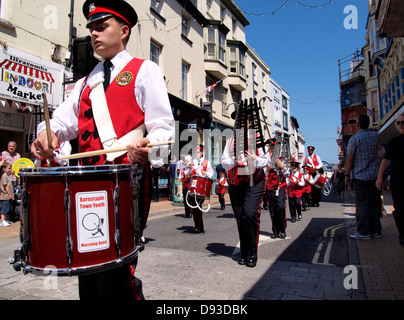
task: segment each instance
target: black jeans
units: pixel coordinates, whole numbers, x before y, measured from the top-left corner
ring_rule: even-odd
[[[378,190],[375,185],[375,180],[365,181],[354,179],[352,180],[355,196],[356,208],[356,212],[357,230],[360,234],[367,235],[381,232],[381,224],[380,220],[381,216],[381,191]]]

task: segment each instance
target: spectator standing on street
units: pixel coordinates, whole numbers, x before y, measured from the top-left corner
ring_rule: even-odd
[[[400,135],[391,139],[387,145],[386,152],[381,164],[376,182],[376,187],[381,191],[383,186],[384,174],[391,164],[390,186],[394,207],[394,217],[399,234],[399,241],[401,245],[404,245],[404,185],[403,180],[404,182],[404,111],[398,115],[396,122],[396,127],[400,134]]]
[[[378,152],[378,148],[380,141],[380,137],[377,132],[368,129],[370,121],[368,115],[359,116],[356,124],[359,128],[358,132],[350,138],[347,148],[347,155],[345,169],[345,180],[346,184],[352,183],[355,195],[356,210],[357,232],[349,237],[356,239],[361,239],[365,240],[370,239],[372,234],[375,238],[381,238],[381,225],[380,221],[381,213],[381,194],[375,184],[379,169]]]
[[[5,160],[5,162],[11,164],[11,166],[13,165],[15,161],[21,158],[20,154],[16,152],[17,148],[17,143],[14,141],[9,141],[8,143],[7,150],[3,151],[1,154],[1,158]],[[16,177],[13,171],[12,170],[11,180],[13,184],[13,187],[16,183]]]
[[[0,226],[8,226],[11,224],[7,220],[8,215],[11,209],[11,202],[14,198],[11,178],[12,174],[12,164],[5,162],[3,165],[3,169],[4,173],[1,177],[0,193],[1,207],[1,217]]]
[[[337,192],[341,201],[342,200],[344,199],[345,183],[345,171],[343,167],[339,164],[334,176],[333,183],[336,187]]]

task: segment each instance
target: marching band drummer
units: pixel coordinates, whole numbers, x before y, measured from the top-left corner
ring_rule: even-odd
[[[222,166],[228,172],[229,190],[229,194],[232,207],[237,224],[240,242],[240,247],[241,255],[238,261],[239,265],[245,265],[249,267],[255,267],[258,259],[257,254],[259,236],[260,214],[261,203],[265,190],[265,178],[267,167],[271,162],[270,154],[261,149],[255,150],[249,150],[245,152],[248,167],[253,168],[252,175],[241,175],[242,170],[239,171],[244,165],[237,161],[234,155],[230,155],[234,138],[228,139],[222,155]]]
[[[83,6],[83,13],[86,19],[94,50],[101,58],[89,76],[81,79],[77,82],[70,96],[56,109],[50,122],[52,148],[48,147],[44,122],[38,126],[38,138],[32,143],[31,151],[36,158],[43,156],[53,159],[53,149],[57,148],[60,142],[72,140],[78,136],[80,152],[104,149],[110,147],[128,147],[128,151],[121,154],[110,154],[81,159],[81,165],[101,165],[105,163],[126,164],[135,164],[143,169],[143,176],[140,181],[141,185],[139,198],[145,201],[139,201],[139,212],[143,213],[145,221],[149,212],[151,187],[150,165],[158,167],[164,163],[162,159],[148,159],[152,149],[145,146],[150,142],[169,141],[173,132],[172,124],[173,119],[165,83],[158,65],[150,61],[132,58],[126,50],[132,27],[136,25],[138,19],[134,8],[123,0],[86,0]],[[143,297],[140,291],[141,282],[133,276],[135,260],[131,263],[114,269],[87,275],[79,275],[79,293],[81,299],[139,299]],[[168,155],[169,150],[168,146],[157,148],[162,157]]]
[[[309,167],[309,171],[313,178],[315,177],[318,172],[322,173],[322,170],[323,164],[320,157],[316,154],[314,154],[315,147],[311,146],[308,146],[307,148],[309,155],[305,157],[303,162],[303,166],[307,166]],[[317,188],[312,188],[312,207],[319,206],[319,203],[321,199],[321,189]]]
[[[289,176],[286,180],[288,188],[289,207],[291,218],[292,223],[296,222],[296,216],[299,221],[302,219],[301,208],[301,200],[303,187],[305,186],[305,182],[303,178],[303,174],[299,170],[299,162],[291,161],[290,164],[291,168],[291,172]]]
[[[309,172],[310,167],[306,165],[302,167],[304,172],[303,177],[303,178],[305,182],[305,186],[303,187],[302,194],[302,209],[303,211],[310,210],[311,206],[311,199],[312,185],[314,185],[314,181],[313,178]]]
[[[210,161],[204,158],[203,149],[203,145],[200,145],[194,148],[194,158],[193,158],[190,166],[185,171],[185,175],[188,176],[197,175],[204,176],[211,179],[214,173]],[[199,208],[203,205],[204,199],[202,198],[198,200],[199,207],[191,208],[192,213],[195,226],[193,232],[196,233],[204,233],[205,231],[203,221],[203,217],[202,212]],[[195,198],[189,195],[188,199],[191,206],[196,206]]]

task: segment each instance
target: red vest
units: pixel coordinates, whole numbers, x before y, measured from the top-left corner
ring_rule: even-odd
[[[111,83],[108,87],[105,94],[113,126],[118,139],[138,127],[144,123],[144,113],[140,108],[137,103],[135,95],[135,83],[138,72],[144,60],[134,58],[128,63]],[[79,133],[78,137],[79,143],[79,152],[84,152],[104,149],[99,138],[92,113],[92,105],[89,96],[91,90],[88,86],[85,87],[81,96],[80,102],[78,122]],[[105,163],[106,155],[102,155],[94,157],[81,159],[82,163],[86,165],[97,165]],[[115,164],[130,164],[126,153],[114,161]]]
[[[217,190],[218,194],[225,194],[226,190],[225,184],[226,180],[226,179],[227,178],[224,177],[220,178],[217,182]]]
[[[290,198],[291,197],[302,197],[302,191],[303,187],[302,187],[297,184],[299,180],[303,179],[303,174],[299,172],[297,179],[294,175],[291,174],[289,178],[292,182],[292,186],[291,184],[288,189]]]

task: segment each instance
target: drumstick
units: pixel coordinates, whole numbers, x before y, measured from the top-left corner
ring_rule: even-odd
[[[42,94],[44,102],[43,104],[44,110],[44,117],[46,129],[47,138],[48,142],[48,147],[51,148],[52,148],[51,132],[50,125],[50,121],[48,104],[47,99],[45,93]]]
[[[59,160],[78,159],[79,158],[89,157],[111,153],[126,151],[128,151],[128,148],[124,147],[120,147],[122,148],[114,148],[99,150],[80,153],[78,153],[71,155],[66,156],[58,157],[58,161]],[[167,141],[152,143],[147,144],[146,147],[152,147],[164,145],[172,144],[176,141],[172,140],[168,140],[170,141]]]

